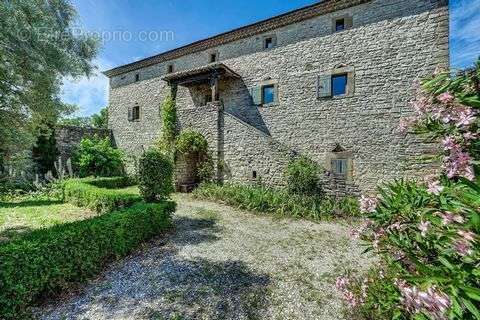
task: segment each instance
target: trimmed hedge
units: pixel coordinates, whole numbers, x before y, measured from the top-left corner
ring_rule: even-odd
[[[102,213],[108,212],[133,205],[135,203],[142,201],[142,199],[138,192],[126,189],[120,189],[131,185],[132,181],[128,178],[119,177],[117,178],[108,178],[96,179],[92,178],[78,179],[71,179],[66,181],[63,186],[64,192],[64,200],[78,206],[88,208],[97,212]]]
[[[338,199],[325,197],[301,195],[292,194],[282,189],[277,189],[259,186],[251,186],[235,184],[228,184],[220,185],[209,183],[211,184],[203,184],[193,192],[193,196],[200,199],[214,200],[238,207],[238,208],[256,212],[316,220],[335,217],[350,217],[359,215],[359,203],[357,199],[349,197]]]
[[[171,214],[175,209],[175,204],[171,202],[156,204],[147,204],[141,203],[125,210],[114,212],[90,219],[57,226],[48,229],[36,230],[23,237],[8,243],[0,245],[0,319],[16,319],[29,317],[31,306],[46,296],[58,293],[58,291],[68,288],[75,283],[83,282],[99,273],[107,262],[127,255],[145,241],[150,239],[171,226]]]

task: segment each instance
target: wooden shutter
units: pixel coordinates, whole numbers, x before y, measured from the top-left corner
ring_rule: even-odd
[[[351,29],[353,26],[353,18],[349,16],[348,16],[344,18],[345,27],[346,31],[347,29]]]
[[[331,75],[319,75],[317,81],[317,97],[319,98],[330,97],[332,96],[331,83]]]
[[[128,109],[128,121],[131,121],[129,122],[133,121],[133,109],[134,108],[130,107]]]
[[[261,105],[262,103],[262,88],[261,86],[257,86],[250,89],[250,93],[254,105]]]

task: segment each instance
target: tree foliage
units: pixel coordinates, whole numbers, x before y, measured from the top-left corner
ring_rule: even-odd
[[[78,172],[81,177],[92,176],[108,177],[112,176],[121,175],[123,172],[123,152],[113,147],[109,138],[102,139],[94,138],[92,139],[88,138],[84,138],[81,142],[74,155],[73,159],[73,163]]]
[[[39,0],[11,0],[0,2],[0,82],[0,153],[5,154],[10,154],[22,149],[29,148],[34,142],[34,130],[45,117],[54,118],[68,110],[68,106],[61,103],[59,96],[62,77],[77,77],[91,74],[93,69],[92,60],[97,52],[97,43],[93,38],[76,35],[73,26],[76,16],[75,10],[68,0],[57,0],[53,1]]]
[[[285,173],[287,182],[287,187],[288,191],[297,194],[312,195],[319,194],[321,190],[320,179],[321,167],[316,163],[310,159],[304,156],[301,156],[291,161],[288,165]]]
[[[138,176],[140,193],[146,202],[155,202],[163,200],[169,197],[170,194],[174,191],[173,182],[173,172],[174,168],[170,157],[166,155],[156,148],[151,148],[144,153],[140,159],[139,164],[139,171]]]

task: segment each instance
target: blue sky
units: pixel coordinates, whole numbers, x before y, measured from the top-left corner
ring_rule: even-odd
[[[228,1],[206,0],[71,0],[79,13],[78,25],[81,30],[99,35],[103,38],[101,51],[95,62],[100,71],[137,60],[226,31],[276,15],[318,2],[318,0],[268,0],[256,1],[246,0]],[[453,67],[461,67],[469,65],[480,55],[480,0],[450,0],[451,12],[451,63]],[[97,112],[108,103],[108,79],[98,72],[94,76],[73,81],[66,80],[62,90],[62,100],[68,103],[77,104],[80,108],[78,115],[90,115]]]

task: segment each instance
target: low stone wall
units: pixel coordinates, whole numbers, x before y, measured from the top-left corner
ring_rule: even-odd
[[[64,163],[73,156],[73,154],[83,138],[90,138],[97,137],[103,139],[107,137],[112,138],[111,130],[107,129],[102,129],[86,127],[70,126],[58,126],[55,132],[56,147],[59,155]]]

